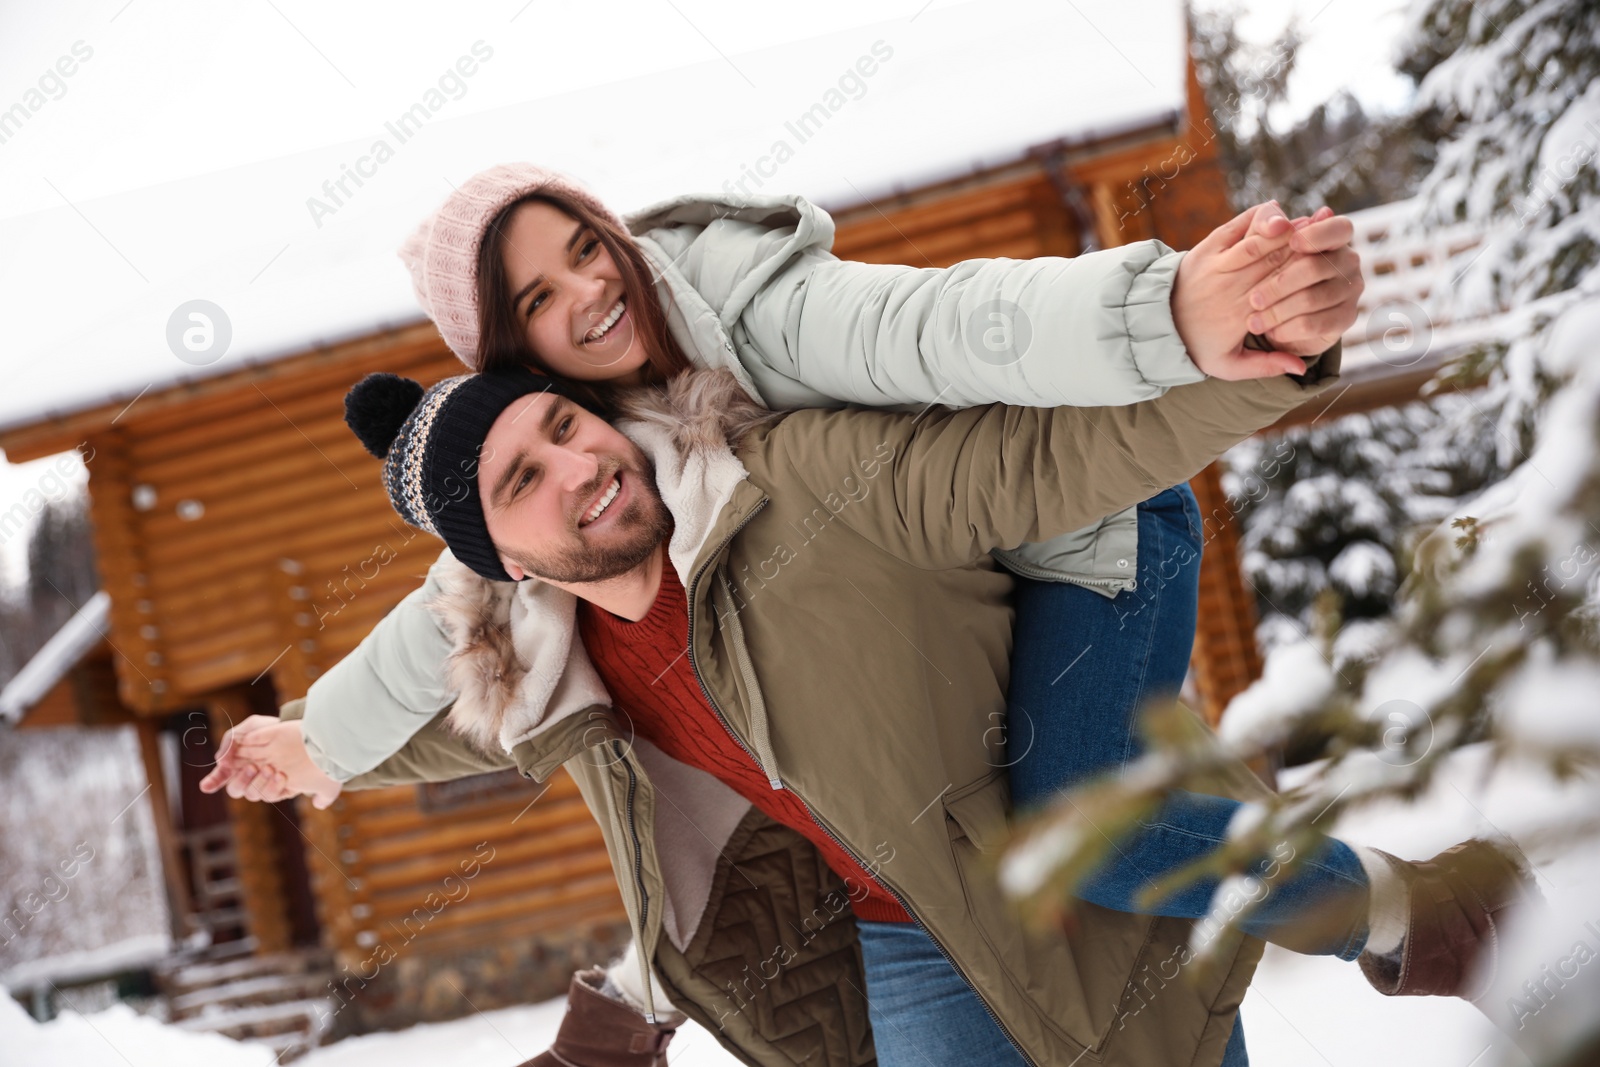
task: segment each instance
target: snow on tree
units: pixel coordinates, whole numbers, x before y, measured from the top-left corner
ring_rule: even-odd
[[[1223,487],[1231,500],[1239,501],[1243,574],[1258,596],[1262,619],[1259,635],[1267,652],[1327,625],[1320,615],[1332,612],[1352,636],[1367,629],[1361,623],[1388,615],[1414,542],[1453,511],[1459,500],[1503,476],[1494,462],[1494,430],[1468,398],[1447,393],[1428,400],[1344,417],[1320,426],[1298,427],[1273,438],[1254,438],[1233,449],[1226,458]]]
[[[1098,852],[1101,827],[1126,825],[1152,810],[1169,787],[1206,790],[1207,777],[1224,759],[1268,757],[1293,736],[1320,738],[1312,771],[1236,827],[1231,840],[1175,880],[1211,873],[1230,885],[1259,857],[1286,840],[1305,856],[1312,823],[1355,807],[1418,796],[1455,755],[1485,754],[1490,774],[1526,774],[1569,785],[1575,801],[1532,813],[1516,841],[1535,863],[1581,860],[1592,891],[1600,825],[1600,341],[1600,4],[1567,0],[1413,0],[1399,66],[1418,80],[1417,107],[1441,132],[1436,161],[1421,186],[1412,227],[1425,231],[1465,220],[1484,225],[1488,238],[1444,266],[1424,313],[1457,321],[1499,315],[1500,337],[1452,360],[1435,381],[1477,387],[1458,395],[1478,413],[1477,426],[1464,426],[1443,394],[1419,422],[1410,408],[1292,435],[1298,477],[1261,504],[1284,521],[1252,530],[1245,565],[1287,601],[1283,615],[1308,631],[1269,656],[1263,678],[1231,704],[1218,739],[1180,706],[1145,709],[1150,752],[1125,773],[1081,786],[1022,832],[1002,864],[1002,883],[1034,913],[1057,913]],[[1567,892],[1501,943],[1495,988],[1478,1003],[1537,1065],[1575,1064],[1600,1058],[1600,969],[1594,968],[1592,895]],[[1226,958],[1248,906],[1227,910],[1193,947],[1198,968]],[[1468,496],[1420,540],[1404,533],[1457,491]],[[1464,470],[1488,488],[1435,481],[1436,473]],[[1397,578],[1393,610],[1367,616]]]
[[[0,979],[21,970],[40,971],[40,961],[104,948],[137,939],[165,938],[170,928],[150,798],[133,728],[68,726],[25,730],[0,728]]]
[[[1432,311],[1455,320],[1514,310],[1522,324],[1507,345],[1488,347],[1457,367],[1458,376],[1488,378],[1485,408],[1499,415],[1503,465],[1524,459],[1535,437],[1534,420],[1568,374],[1544,358],[1549,328],[1562,311],[1594,293],[1600,252],[1600,174],[1595,165],[1600,149],[1600,7],[1593,0],[1540,2],[1435,0],[1411,8],[1408,47],[1399,67],[1419,80],[1419,106],[1441,115],[1447,138],[1420,190],[1416,228],[1429,229],[1468,219],[1489,221],[1495,227],[1485,245],[1453,269],[1450,283],[1434,293]]]
[[[1369,112],[1354,95],[1344,90],[1287,127],[1280,119],[1300,48],[1308,32],[1294,17],[1276,40],[1265,44],[1247,43],[1238,33],[1239,6],[1190,5],[1191,54],[1212,116],[1212,129],[1236,209],[1276,197],[1290,215],[1309,215],[1323,203],[1343,213],[1410,197],[1433,161],[1432,111],[1395,115]]]
[[[86,498],[82,493],[48,500],[28,536],[28,577],[20,589],[9,589],[0,584],[0,687],[4,686],[42,646],[99,589]]]

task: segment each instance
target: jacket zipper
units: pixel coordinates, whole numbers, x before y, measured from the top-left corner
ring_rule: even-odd
[[[767,502],[764,497],[730,533],[695,574],[690,583],[690,605],[687,655],[693,673],[707,703],[729,735],[759,768],[766,772],[755,752],[736,734],[704,683],[694,653],[694,616],[692,595],[711,563],[720,556],[731,541]],[[951,967],[968,986],[1000,1031],[1014,1047],[1023,1061],[1033,1067],[1039,1066],[1023,1049],[1009,1030],[979,994],[976,986],[916,914],[901,894],[876,876],[872,876],[879,885],[891,894],[935,946]],[[809,802],[801,794],[795,793],[815,825],[863,870],[868,870],[861,858],[841,840],[836,833],[819,819]],[[780,779],[773,779],[773,789],[787,788]]]
[[[639,917],[639,932],[641,939],[647,925],[648,909],[648,896],[642,876],[642,852],[633,807],[637,783],[636,774],[624,756],[620,742],[614,740],[611,746],[629,775],[629,786],[626,801],[626,813],[633,838],[635,857],[635,878],[640,900]],[[725,538],[691,579],[689,590],[695,589],[709,565],[767,502],[765,496]],[[695,666],[694,673],[707,702],[732,737],[759,767],[760,762],[755,755],[733,732],[712,699]],[[649,964],[645,957],[644,947],[640,944],[639,952],[648,1007],[653,1009],[653,993]],[[694,668],[693,646],[694,618],[692,609],[689,616],[687,655]],[[657,1021],[653,1010],[645,1011],[645,1017],[650,1024]]]
[[[727,731],[739,746],[765,774],[766,769],[757,755],[731,728],[703,682],[694,655],[695,614],[692,609],[694,592],[711,563],[721,555],[731,541],[767,503],[767,498],[763,497],[750,511],[709,556],[692,578],[688,588],[690,603],[688,626],[688,640],[686,652],[696,679],[707,703],[711,707]],[[774,785],[774,789],[783,788],[780,780]]]
[[[642,875],[642,850],[634,814],[634,801],[637,789],[637,776],[627,759],[618,740],[612,740],[612,749],[628,774],[628,788],[626,796],[625,810],[633,840],[635,865],[635,879],[640,901],[639,912],[639,929],[641,939],[648,924],[648,895]],[[649,1002],[649,1010],[644,1013],[647,1021],[654,1024],[656,1020],[648,964],[643,960],[642,945],[640,951],[646,997]]]
[[[1013,1046],[1024,1063],[1037,1067],[1036,1063],[1022,1048],[1011,1033],[978,992],[975,985],[911,908],[901,894],[875,875],[871,875],[880,887],[891,894],[912,919],[920,927],[954,971],[966,982],[980,1004],[1001,1032]],[[795,794],[805,807],[813,822],[865,871],[866,867],[862,860],[826,825],[820,820],[811,806],[801,795]]]

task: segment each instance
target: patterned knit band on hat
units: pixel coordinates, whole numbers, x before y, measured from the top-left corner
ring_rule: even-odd
[[[459,560],[485,579],[512,582],[488,533],[478,487],[480,453],[486,436],[499,415],[517,398],[545,391],[564,396],[598,415],[605,416],[562,381],[518,368],[491,374],[466,374],[445,379],[426,390],[413,380],[386,373],[368,374],[345,397],[346,422],[370,453],[384,460],[382,479],[392,505],[407,523],[441,538]]]
[[[479,312],[477,290],[477,259],[487,226],[503,208],[526,195],[547,191],[565,195],[614,223],[623,234],[629,231],[622,219],[581,183],[562,173],[524,162],[494,166],[469,178],[402,245],[398,253],[411,275],[415,295],[424,312],[431,318],[449,347],[469,368],[478,369]]]

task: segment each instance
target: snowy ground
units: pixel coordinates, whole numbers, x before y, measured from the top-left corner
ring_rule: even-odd
[[[1328,958],[1301,957],[1269,947],[1242,1012],[1252,1064],[1257,1067],[1326,1064],[1338,1067],[1401,1063],[1409,1067],[1490,1067],[1527,1062],[1477,1009],[1460,1000],[1383,998],[1368,987],[1355,965]],[[1509,775],[1485,785],[1478,781],[1483,752],[1471,749],[1455,755],[1444,777],[1415,805],[1345,815],[1336,833],[1411,858],[1426,857],[1462,837],[1503,831],[1517,837],[1556,808],[1600,804],[1595,784],[1561,793],[1526,777]],[[34,1024],[10,998],[0,997],[0,1067],[73,1067],[100,1063],[133,1067],[268,1067],[272,1053],[214,1036],[189,1034],[137,1015],[123,1004],[87,1017],[68,1012],[48,1025]],[[457,1021],[350,1039],[319,1050],[299,1062],[311,1067],[513,1067],[546,1048],[560,1021],[562,1000],[538,1005],[477,1014]],[[1600,852],[1593,842],[1554,861],[1534,855],[1541,889],[1560,915],[1600,918]],[[673,1041],[669,1059],[680,1067],[703,1067],[735,1063],[706,1032],[690,1024]],[[1571,943],[1557,938],[1563,952]]]
[[[1263,1067],[1317,1064],[1354,1065],[1403,1062],[1412,1067],[1485,1067],[1491,1060],[1479,1057],[1495,1032],[1477,1011],[1464,1003],[1430,1000],[1390,1001],[1371,991],[1353,965],[1269,950],[1243,1011],[1252,1064]],[[133,1067],[269,1067],[274,1061],[271,1051],[221,1037],[186,1033],[137,1014],[123,1004],[87,1017],[68,1012],[49,1024],[37,1026],[10,997],[0,997],[0,1065],[7,1067],[83,1067],[100,1063]],[[304,1067],[514,1067],[546,1048],[559,1023],[565,1001],[557,1000],[538,1005],[481,1013],[457,1021],[349,1039],[318,1050],[295,1063]],[[680,1030],[668,1052],[674,1067],[718,1067],[739,1063],[692,1022]]]
[[[140,1015],[124,1004],[86,1017],[69,1012],[40,1027],[10,997],[0,996],[0,1067],[124,1067],[271,1067],[276,1055],[268,1049],[213,1035],[188,1033]],[[294,1063],[298,1067],[513,1067],[547,1049],[562,1016],[564,999],[542,1004],[481,1013],[448,1023],[422,1025],[403,1031],[364,1035],[321,1048]],[[668,1059],[677,1067],[721,1067],[738,1063],[701,1028],[689,1023],[674,1038]]]

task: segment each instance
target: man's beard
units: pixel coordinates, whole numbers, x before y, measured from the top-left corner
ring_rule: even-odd
[[[655,471],[652,463],[646,458],[643,473],[629,467],[606,473],[576,494],[580,499],[589,500],[618,473],[625,473],[633,479],[635,490],[624,511],[615,518],[613,535],[621,535],[621,540],[604,547],[586,544],[540,556],[506,553],[509,558],[529,574],[547,580],[569,584],[598,582],[625,574],[642,564],[673,531],[673,519],[655,488]]]

